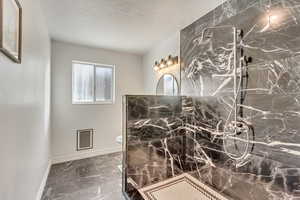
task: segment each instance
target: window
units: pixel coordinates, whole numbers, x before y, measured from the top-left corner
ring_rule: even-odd
[[[114,103],[114,74],[115,74],[114,70],[114,66],[98,64],[88,63],[73,61],[72,84],[72,100],[73,104],[95,104],[100,103],[98,104]]]

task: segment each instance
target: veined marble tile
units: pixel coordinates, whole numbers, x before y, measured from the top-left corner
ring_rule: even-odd
[[[188,172],[206,184],[234,199],[253,200],[264,200],[268,199],[293,200],[300,199],[300,164],[299,160],[300,152],[300,106],[299,102],[300,92],[300,0],[229,0],[181,31],[181,87],[182,97],[136,96],[128,96],[126,106],[127,110],[125,155],[124,189],[133,200],[142,198],[136,190],[140,187],[162,181],[177,175]],[[238,38],[236,45],[239,60],[241,49],[246,56],[253,58],[247,67],[248,79],[240,89],[237,101],[237,122],[233,112],[235,99],[233,92],[234,78],[233,74],[234,50],[233,27],[244,32],[243,38]],[[236,134],[232,128],[235,122],[239,128]],[[237,72],[241,72],[241,65],[238,65]],[[241,83],[239,75],[236,83]]]

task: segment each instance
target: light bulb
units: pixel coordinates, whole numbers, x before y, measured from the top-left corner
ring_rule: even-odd
[[[157,71],[161,68],[159,68],[159,64],[156,60],[154,67],[154,70]]]
[[[171,55],[168,56],[167,65],[169,65],[169,66],[174,64],[173,59]]]
[[[160,66],[158,67],[162,68],[166,67],[165,60],[163,58],[160,63]]]

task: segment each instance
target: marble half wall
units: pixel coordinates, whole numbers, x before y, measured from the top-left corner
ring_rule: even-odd
[[[254,94],[245,101],[249,108],[244,113],[244,120],[254,128],[246,138],[244,133],[233,139],[226,137],[226,124],[230,110],[225,96],[217,97],[174,97],[152,96],[126,96],[124,105],[125,111],[124,137],[126,141],[124,147],[123,189],[133,200],[141,198],[136,189],[150,185],[187,172],[199,179],[221,193],[234,199],[299,199],[300,169],[297,152],[299,136],[297,132],[300,123],[299,118],[294,115],[292,111],[300,108],[297,101],[290,101],[292,96],[260,94]],[[246,152],[247,156],[240,160],[233,159],[232,155],[237,155]],[[266,113],[261,107],[268,108]]]
[[[185,132],[183,128],[184,122],[181,116],[182,109],[181,102],[181,97],[153,96],[125,96],[123,105],[124,111],[124,135],[125,141],[124,146],[123,179],[123,190],[130,199],[135,200],[142,199],[137,190],[141,188],[167,179],[181,174],[184,170],[185,150]]]

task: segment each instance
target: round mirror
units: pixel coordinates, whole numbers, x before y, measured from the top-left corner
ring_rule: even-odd
[[[171,74],[164,74],[159,80],[157,85],[156,92],[157,95],[174,96],[178,95],[178,83],[175,77]]]

